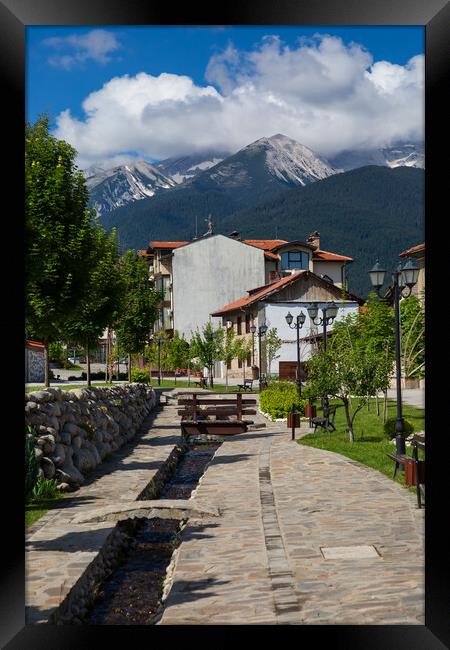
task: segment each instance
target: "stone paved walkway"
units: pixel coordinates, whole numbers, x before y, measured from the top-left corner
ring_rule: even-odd
[[[188,522],[175,555],[171,588],[158,624],[424,624],[423,510],[417,510],[415,495],[375,471],[333,453],[302,446],[291,440],[291,431],[269,422],[267,428],[228,438],[217,451],[191,498],[221,515]],[[66,499],[62,507],[46,514],[27,537],[27,623],[44,622],[92,561],[114,526],[113,522],[76,524],[73,520],[94,509],[135,499],[161,466],[179,440],[179,428],[174,401],[147,421],[146,430],[138,442],[116,453],[113,459],[99,468],[97,478]],[[378,554],[373,558],[358,558],[354,548],[346,559],[324,559],[321,547],[350,547],[362,545],[374,546]],[[259,414],[254,421],[265,421]]]
[[[113,504],[135,500],[164,463],[179,440],[178,430],[173,427],[174,416],[174,407],[162,411],[155,409],[143,424],[144,434],[116,452],[109,461],[102,463],[83,486],[76,492],[65,497],[59,508],[48,511],[33,527],[27,530],[26,543],[26,624],[45,622],[75,584],[96,555],[115,526],[115,522],[77,524],[73,520],[83,514]]]
[[[414,495],[377,472],[336,454],[299,445],[291,440],[291,431],[270,423],[266,429],[230,438],[219,449],[193,496],[220,508],[222,516],[218,519],[187,525],[177,554],[172,586],[159,624],[424,624],[424,573],[423,556],[424,510],[417,509]],[[357,549],[349,549],[350,558],[326,560],[320,549],[324,547],[351,547],[363,545],[375,546],[375,558],[357,558]]]

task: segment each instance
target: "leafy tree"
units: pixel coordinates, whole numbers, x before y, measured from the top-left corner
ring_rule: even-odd
[[[87,384],[91,386],[89,350],[98,346],[98,340],[107,325],[111,325],[117,318],[124,296],[124,282],[119,263],[119,254],[115,231],[108,235],[95,220],[93,226],[92,246],[90,252],[90,263],[92,270],[86,289],[83,302],[78,309],[66,323],[66,329],[70,336],[71,340],[85,345],[87,366]]]
[[[197,358],[203,367],[207,368],[211,388],[213,388],[213,367],[215,362],[221,360],[223,344],[223,329],[221,328],[214,330],[211,321],[208,321],[201,331],[197,327],[197,330],[192,336],[190,344],[192,351],[193,358]]]
[[[266,357],[269,377],[271,373],[271,365],[273,362],[280,355],[276,355],[282,346],[282,340],[278,336],[277,332],[277,328],[273,327],[268,330],[264,339],[263,340],[263,347]]]
[[[247,338],[241,338],[236,340],[236,348],[235,353],[237,358],[242,365],[243,369],[243,377],[245,380],[245,375],[246,361],[248,357],[252,351],[252,340]]]
[[[389,373],[389,364],[384,363],[382,355],[375,351],[362,346],[359,339],[360,327],[357,316],[351,316],[336,324],[331,342],[327,350],[320,349],[308,361],[308,375],[310,390],[319,396],[325,398],[330,395],[340,399],[344,405],[350,442],[354,442],[354,422],[357,414],[367,402],[370,396],[374,396],[387,385]],[[356,396],[360,399],[353,405],[352,396]]]
[[[121,273],[124,290],[119,313],[114,326],[117,342],[121,350],[129,355],[133,353],[143,353],[148,340],[151,328],[158,317],[158,305],[161,299],[161,294],[152,287],[148,279],[148,270],[145,260],[129,249],[121,259]],[[129,375],[131,372],[131,366],[129,362]]]
[[[402,351],[405,377],[412,377],[423,376],[425,364],[425,315],[419,299],[414,294],[400,301],[400,316],[402,336]]]
[[[228,387],[228,367],[231,363],[237,356],[237,341],[235,337],[235,333],[234,328],[231,327],[225,330],[221,354],[221,360],[225,362],[226,385]]]
[[[27,336],[41,340],[45,347],[45,385],[49,386],[48,343],[64,338],[66,320],[79,309],[84,299],[85,290],[91,271],[89,261],[92,242],[91,215],[87,209],[88,193],[83,175],[75,166],[76,151],[68,144],[49,135],[49,117],[41,116],[34,125],[26,124],[25,158],[26,212],[25,278],[26,282],[26,326]]]
[[[168,348],[167,361],[169,368],[174,370],[175,376],[175,382],[176,380],[176,369],[187,367],[189,364],[189,343],[185,340],[184,335],[181,338],[176,330],[172,339],[168,343]]]

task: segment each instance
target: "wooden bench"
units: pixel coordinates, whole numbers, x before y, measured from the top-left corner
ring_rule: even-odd
[[[253,420],[245,420],[243,416],[256,414],[256,409],[249,409],[249,405],[256,405],[256,399],[244,399],[241,393],[227,393],[227,397],[223,397],[224,393],[209,393],[205,395],[193,392],[179,393],[178,406],[183,407],[178,410],[178,415],[181,415],[181,429],[183,438],[192,435],[204,434],[209,435],[230,435],[246,432],[248,424],[253,424]],[[218,394],[222,397],[213,397]]]
[[[335,406],[329,407],[323,407],[323,417],[316,417],[312,418],[311,423],[314,428],[314,433],[319,426],[324,429],[328,432],[330,427],[331,427],[334,432],[336,429],[334,425],[335,416],[337,407]]]
[[[253,379],[244,379],[244,383],[243,384],[239,384],[237,385],[239,390],[241,389],[244,390],[252,390],[253,388]]]
[[[388,452],[387,456],[392,459],[395,463],[393,478],[394,479],[400,466],[403,465],[405,470],[405,481],[407,485],[416,485],[418,507],[421,508],[421,486],[425,486],[425,461],[419,458],[419,449],[425,452],[425,440],[424,436],[418,435],[414,435],[412,441],[412,455],[392,453]],[[413,470],[410,477],[410,467]]]

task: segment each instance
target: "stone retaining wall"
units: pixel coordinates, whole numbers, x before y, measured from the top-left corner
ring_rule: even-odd
[[[68,392],[53,388],[29,393],[25,395],[25,424],[32,427],[35,439],[35,453],[40,465],[39,474],[46,479],[57,478],[58,488],[63,491],[83,484],[85,477],[108,456],[134,437],[144,419],[157,403],[157,395],[153,389],[140,384],[130,384],[122,386],[81,388]]]

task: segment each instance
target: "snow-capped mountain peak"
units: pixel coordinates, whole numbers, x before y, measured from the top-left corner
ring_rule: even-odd
[[[95,207],[98,214],[108,212],[131,202],[154,196],[157,192],[175,187],[175,182],[171,179],[166,177],[162,172],[153,165],[143,160],[139,160],[134,162],[107,169],[98,166],[87,169],[84,173],[91,200],[91,205]]]

